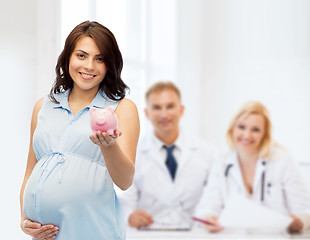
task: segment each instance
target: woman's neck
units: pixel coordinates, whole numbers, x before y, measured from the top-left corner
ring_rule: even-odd
[[[98,90],[95,89],[91,91],[81,91],[80,89],[74,88],[73,88],[70,93],[68,99],[69,109],[70,107],[71,112],[75,115],[84,108],[88,106],[93,100],[97,94]]]
[[[90,103],[95,97],[97,95],[98,89],[92,89],[88,91],[85,91],[81,90],[78,88],[73,87],[69,95],[69,100],[74,101],[88,103],[86,102]]]
[[[238,154],[238,160],[243,181],[245,188],[248,193],[248,194],[252,195],[253,193],[254,180],[256,169],[257,162],[259,157],[259,152],[255,151],[256,152],[243,152],[239,151]]]
[[[245,165],[250,165],[254,164],[254,166],[257,162],[259,158],[259,153],[258,151],[252,152],[244,152],[238,151],[238,159],[240,163],[240,164]]]

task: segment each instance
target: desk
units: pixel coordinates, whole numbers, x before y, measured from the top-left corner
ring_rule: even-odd
[[[272,239],[280,239],[284,240],[289,239],[300,239],[304,240],[306,239],[310,239],[310,230],[298,235],[290,235],[283,231],[271,230],[256,230],[250,229],[246,230],[228,229],[224,229],[222,232],[214,234],[210,233],[203,229],[196,229],[188,231],[146,231],[136,230],[128,227],[127,234],[127,240],[172,240],[187,239],[200,240],[219,239],[223,240],[228,239],[239,239],[237,240],[246,239],[265,239],[263,240]]]

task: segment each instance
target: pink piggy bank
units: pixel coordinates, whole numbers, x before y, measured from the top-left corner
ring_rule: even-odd
[[[117,129],[118,125],[118,120],[116,114],[115,115],[113,106],[108,106],[108,107],[104,109],[100,108],[91,107],[89,111],[90,111],[91,121],[90,119],[91,129],[94,131],[98,131],[106,132],[110,135],[114,135],[114,130]]]

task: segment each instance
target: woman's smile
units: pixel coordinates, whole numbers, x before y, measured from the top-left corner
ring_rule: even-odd
[[[97,76],[95,75],[88,74],[80,72],[79,71],[80,76],[84,79],[86,80],[90,80],[94,78],[95,77]]]

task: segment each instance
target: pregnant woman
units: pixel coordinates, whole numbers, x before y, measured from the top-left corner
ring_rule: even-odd
[[[75,27],[66,39],[64,49],[59,57],[56,68],[56,80],[50,94],[42,98],[35,104],[31,124],[31,138],[27,166],[25,175],[21,190],[21,227],[23,231],[34,239],[43,240],[55,239],[59,240],[112,239],[125,239],[125,224],[113,186],[114,182],[122,191],[127,189],[131,186],[135,170],[134,166],[137,142],[139,135],[139,122],[137,109],[133,102],[125,98],[127,86],[121,79],[123,60],[116,41],[110,30],[98,23],[86,21]],[[89,111],[90,107],[103,108],[113,106],[119,122],[117,130],[111,135],[100,131],[92,132],[90,125],[90,115]]]

